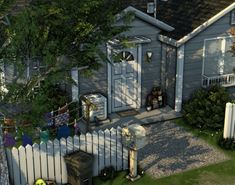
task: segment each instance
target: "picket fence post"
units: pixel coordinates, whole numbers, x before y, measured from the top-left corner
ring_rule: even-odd
[[[225,116],[224,123],[224,127],[223,138],[232,138],[234,137],[235,121],[235,104],[233,104],[229,102],[230,103],[226,103]]]

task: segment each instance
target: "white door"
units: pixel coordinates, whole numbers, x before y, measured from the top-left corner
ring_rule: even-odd
[[[112,75],[111,73],[112,81],[111,79],[112,87],[111,85],[112,91],[112,112],[120,111],[135,108],[137,108],[138,92],[138,78],[137,74],[138,74],[137,52],[137,48],[132,48],[122,51],[116,51],[116,59],[113,59],[112,69]]]

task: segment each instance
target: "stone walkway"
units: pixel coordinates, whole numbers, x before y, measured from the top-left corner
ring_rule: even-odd
[[[214,148],[210,146],[202,140],[194,136],[190,133],[186,132],[184,128],[178,126],[171,121],[164,122],[158,123],[144,127],[147,129],[149,143],[138,152],[138,156],[140,163],[141,167],[149,174],[155,178],[159,178],[164,176],[168,176],[172,174],[207,165],[220,162],[229,159],[226,155]]]

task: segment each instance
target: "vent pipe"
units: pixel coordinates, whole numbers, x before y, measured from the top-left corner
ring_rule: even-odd
[[[154,2],[151,2],[147,3],[147,13],[152,14],[154,14],[154,18],[156,18],[157,14],[157,0],[154,0]],[[169,0],[162,0],[160,1],[166,2]]]

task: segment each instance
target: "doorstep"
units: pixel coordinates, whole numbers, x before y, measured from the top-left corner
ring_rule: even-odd
[[[118,113],[113,113],[109,114],[108,119],[103,121],[100,121],[101,124],[99,126],[95,126],[95,123],[90,123],[90,130],[92,131],[96,131],[101,130],[110,129],[113,127],[115,128],[119,126],[122,127],[130,125],[135,123],[143,125],[170,120],[182,117],[182,114],[180,113],[175,112],[171,107],[167,106],[162,108],[152,110],[152,111],[147,112],[146,109],[142,108],[136,111],[140,112],[137,115],[131,116],[122,117],[117,114]]]

